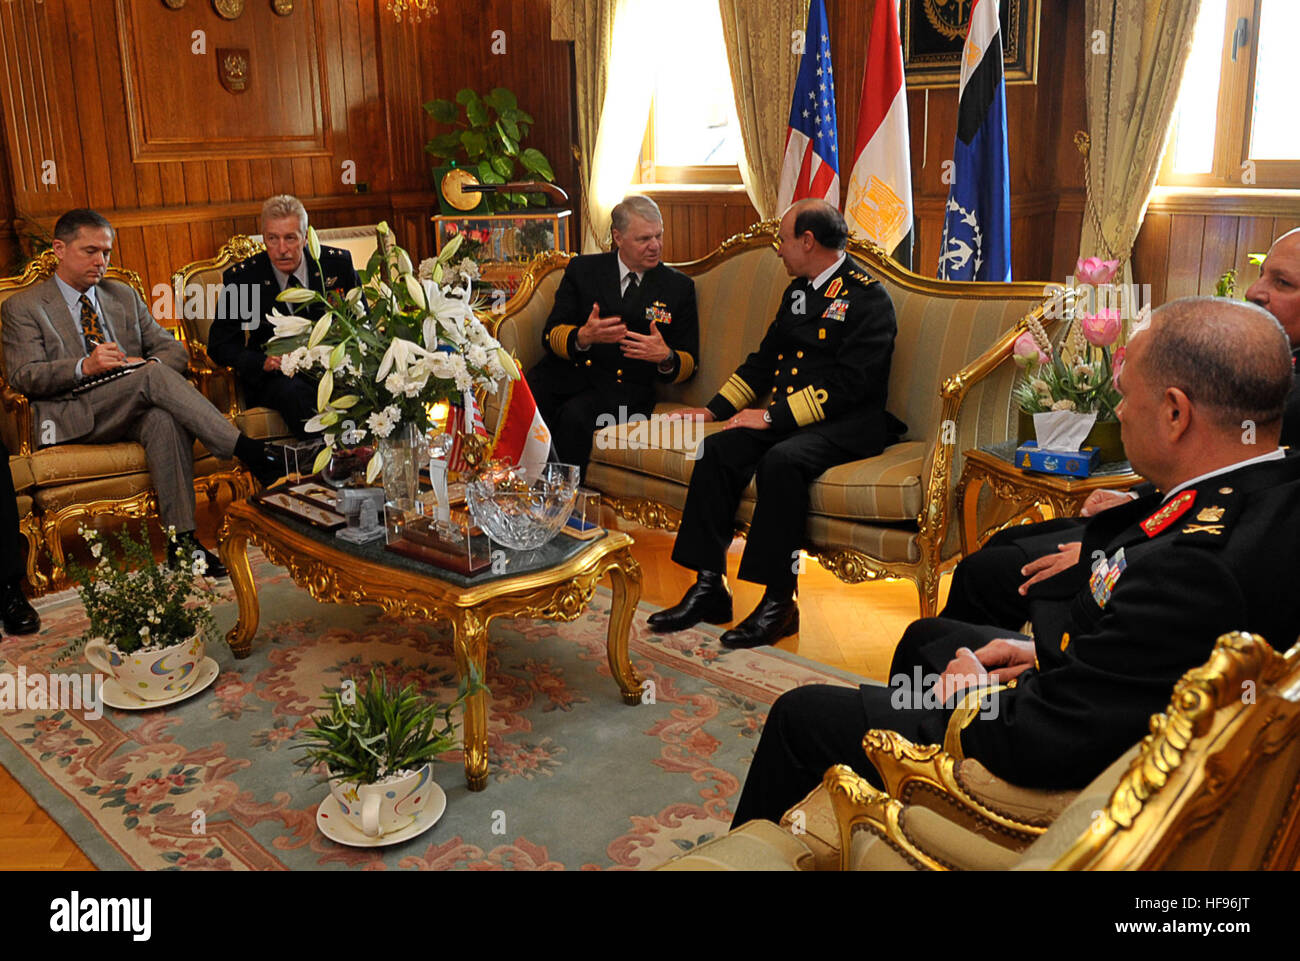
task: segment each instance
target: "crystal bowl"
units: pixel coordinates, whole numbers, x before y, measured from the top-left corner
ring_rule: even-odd
[[[473,519],[494,541],[514,550],[531,550],[540,547],[553,538],[572,513],[580,480],[580,469],[574,465],[550,463],[543,465],[537,478],[530,478],[523,467],[502,465],[491,466],[466,484],[466,499]]]

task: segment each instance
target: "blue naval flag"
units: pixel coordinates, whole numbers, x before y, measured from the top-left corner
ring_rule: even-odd
[[[997,0],[975,0],[963,54],[957,129],[953,157],[953,177],[945,211],[945,220],[938,265],[938,278],[947,280],[1009,282],[1012,278],[1011,264],[1008,163],[1004,74]]]

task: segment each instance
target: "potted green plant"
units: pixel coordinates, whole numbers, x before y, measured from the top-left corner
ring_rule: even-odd
[[[96,563],[89,569],[74,561],[67,565],[90,623],[86,632],[71,641],[63,653],[64,661],[81,650],[91,665],[113,677],[125,693],[143,701],[176,700],[198,682],[205,657],[205,645],[213,636],[211,605],[216,595],[206,577],[206,563],[200,555],[190,560],[171,527],[167,529],[169,563],[156,563],[146,534],[137,541],[125,527],[116,534],[121,556],[115,559],[96,530],[82,526],[79,531]]]
[[[440,124],[454,125],[457,129],[436,135],[425,144],[425,151],[445,161],[455,161],[474,172],[483,184],[502,184],[516,180],[519,166],[531,178],[539,177],[553,183],[555,178],[551,164],[539,149],[522,146],[534,122],[531,115],[519,108],[516,95],[506,88],[499,87],[482,96],[470,88],[460,90],[453,101],[438,99],[423,104],[424,110]],[[545,206],[546,198],[541,193],[525,194],[511,193],[490,193],[488,200],[493,213],[529,206]]]
[[[328,691],[326,697],[329,710],[315,718],[315,726],[297,735],[304,741],[294,746],[306,752],[299,763],[308,767],[322,766],[332,795],[348,824],[372,839],[398,831],[415,823],[435,792],[431,768],[435,757],[457,746],[450,713],[463,698],[463,693],[449,705],[426,700],[412,684],[394,691],[380,674],[372,670],[364,692]]]

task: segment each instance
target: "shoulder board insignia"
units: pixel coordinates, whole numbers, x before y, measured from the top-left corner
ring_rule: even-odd
[[[1196,521],[1204,523],[1216,523],[1222,520],[1226,509],[1217,505],[1212,505],[1199,511],[1196,516]]]
[[[1188,490],[1181,493],[1162,506],[1158,510],[1143,521],[1140,526],[1149,538],[1154,537],[1169,527],[1191,508],[1196,496],[1196,490]]]
[[[848,272],[850,276],[859,281],[865,285],[876,282],[874,279],[856,270],[852,270]]]
[[[835,298],[839,293],[843,286],[842,278],[836,277],[831,281],[826,290],[824,296],[828,298]]]

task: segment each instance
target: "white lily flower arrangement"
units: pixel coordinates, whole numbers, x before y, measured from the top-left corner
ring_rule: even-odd
[[[287,307],[269,315],[275,331],[267,352],[280,354],[282,371],[291,376],[301,372],[319,377],[317,414],[307,422],[307,430],[321,432],[327,443],[313,469],[322,470],[338,445],[356,446],[391,437],[401,426],[412,425],[423,432],[431,427],[429,410],[437,401],[458,400],[467,389],[496,393],[500,380],[520,378],[519,368],[478,317],[472,295],[472,279],[463,271],[447,267],[460,245],[460,236],[447,243],[438,257],[422,262],[417,273],[407,252],[393,244],[386,223],[377,228],[379,246],[364,270],[362,286],[343,295],[290,287],[277,298]],[[296,315],[296,311],[313,303],[324,306],[318,321]],[[383,466],[378,452],[368,464],[367,478],[373,481]],[[320,247],[313,228],[308,228],[308,252],[315,258]]]

